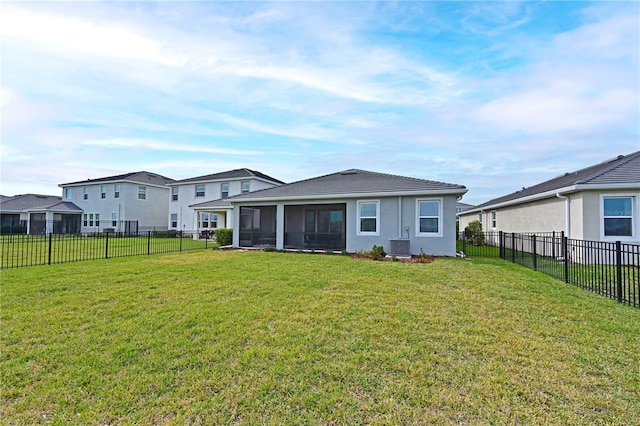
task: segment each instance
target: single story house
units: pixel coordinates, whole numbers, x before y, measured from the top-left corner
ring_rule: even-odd
[[[281,185],[285,183],[260,172],[244,168],[174,181],[167,185],[171,192],[169,207],[168,228],[184,231],[194,231],[197,237],[218,227],[233,228],[232,205],[225,201],[229,197]]]
[[[226,200],[233,206],[234,224],[233,247],[257,247],[272,246],[278,249],[325,250],[356,252],[362,250],[371,250],[374,245],[383,246],[387,253],[399,255],[417,254],[421,252],[432,255],[454,256],[456,252],[456,202],[468,191],[464,186],[427,180],[355,169],[351,169],[231,197]]]
[[[167,230],[167,219],[169,204],[169,190],[167,186],[173,179],[154,173],[143,171],[118,175],[60,184],[63,191],[62,199],[79,206],[82,214],[81,233],[110,231],[128,234],[158,229]]]
[[[459,213],[461,231],[472,221],[479,220],[482,224],[483,230],[525,233],[563,231],[568,238],[595,241],[605,241],[640,242],[639,206],[640,194],[640,151],[627,154],[575,171],[566,173],[535,185],[489,201],[468,210]]]
[[[4,196],[0,197],[0,221],[2,234],[23,233],[34,235],[39,235],[53,233],[58,234],[79,233],[82,210],[72,202],[64,201],[58,196],[34,194],[25,194],[8,197]]]

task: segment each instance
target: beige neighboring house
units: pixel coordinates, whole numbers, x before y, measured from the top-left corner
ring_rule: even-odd
[[[527,233],[562,231],[570,238],[586,240],[611,242],[618,241],[635,243],[640,241],[640,151],[625,155],[621,155],[613,159],[562,175],[516,192],[497,198],[460,213],[460,229],[463,230],[472,220],[480,220],[485,231],[497,231]]]
[[[122,232],[128,234],[152,230],[167,230],[166,219],[168,213],[169,191],[167,184],[172,183],[173,179],[154,173],[145,171],[141,171],[118,175],[61,184],[63,201],[72,203],[80,208],[82,212],[81,232]]]
[[[175,181],[169,184],[170,194],[168,225],[169,229],[196,233],[196,237],[204,236],[218,227],[233,228],[232,206],[226,199],[233,196],[281,185],[285,183],[263,173],[245,168],[241,168],[207,175],[184,179]]]

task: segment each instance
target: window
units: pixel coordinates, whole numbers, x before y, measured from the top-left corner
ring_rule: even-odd
[[[65,199],[72,199],[72,189],[70,188],[65,188],[64,192],[65,196]]]
[[[177,228],[177,225],[178,217],[177,213],[172,213],[171,216],[171,227],[173,228]]]
[[[114,198],[119,198],[120,196],[120,184],[115,184],[114,187]]]
[[[494,230],[497,226],[497,213],[495,210],[491,212],[492,216],[492,227]]]
[[[222,183],[221,186],[221,198],[227,198],[229,195],[229,183]]]
[[[83,192],[83,198],[84,200],[88,200],[89,189],[88,187],[84,187]]]
[[[102,185],[101,188],[101,199],[106,199],[106,194],[107,188],[106,190],[106,185]]]
[[[195,188],[195,197],[204,197],[205,195],[205,185],[196,185]]]
[[[379,235],[379,201],[358,201],[357,206],[357,215],[358,219],[357,232],[358,235]]]
[[[177,201],[178,199],[179,188],[177,187],[172,187],[171,192],[172,192],[172,196],[171,200],[173,201]]]
[[[88,226],[88,214],[83,214],[83,226],[86,227]]]
[[[416,226],[417,232],[417,236],[442,236],[442,201],[439,199],[430,199],[428,200],[417,200],[417,222]]]
[[[138,199],[141,200],[146,200],[146,187],[144,186],[138,186]]]
[[[94,216],[91,212],[89,215],[89,226],[92,227],[94,226]]]
[[[116,213],[111,213],[111,221],[112,227],[116,227],[117,226],[118,214]]]
[[[95,215],[95,226],[98,227],[99,227],[99,219],[100,221],[99,215],[97,212]]]
[[[245,181],[241,182],[241,191],[242,193],[246,193],[250,192],[250,182],[248,181]]]
[[[202,212],[204,213],[200,213],[199,226],[199,228],[216,228],[217,226],[217,215],[218,214]]]
[[[602,199],[602,216],[603,220],[602,225],[603,233],[604,237],[633,237],[633,231],[634,225],[633,221],[634,197],[630,196],[604,196]]]

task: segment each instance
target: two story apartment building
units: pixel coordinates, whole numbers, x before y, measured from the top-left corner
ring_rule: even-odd
[[[199,235],[203,235],[218,227],[233,228],[232,205],[226,201],[227,197],[282,185],[283,182],[257,171],[242,168],[175,181],[168,184],[170,195],[168,228],[183,231],[194,231]]]
[[[129,234],[156,229],[166,229],[169,206],[169,196],[170,190],[167,185],[173,182],[173,179],[154,173],[145,171],[140,171],[94,179],[65,183],[59,185],[62,189],[62,200],[74,203],[82,210],[81,233],[111,231]]]

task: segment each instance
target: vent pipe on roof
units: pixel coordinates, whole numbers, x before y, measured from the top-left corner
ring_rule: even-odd
[[[560,199],[564,199],[565,201],[565,230],[567,238],[571,238],[571,234],[570,205],[570,198],[567,196],[561,195],[560,193],[556,193],[556,197]]]

